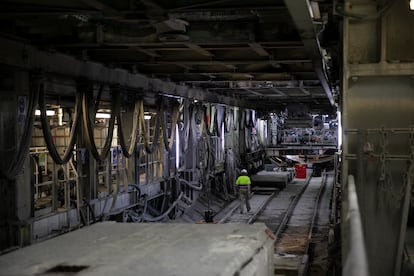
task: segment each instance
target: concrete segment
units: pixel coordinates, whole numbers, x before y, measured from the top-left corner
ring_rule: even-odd
[[[236,224],[211,225],[205,224],[141,224],[104,222],[88,227],[0,256],[0,274],[9,276],[42,275],[59,264],[63,270],[82,269],[76,275],[188,275],[273,275],[273,251],[274,241],[265,233],[266,227],[263,223],[250,225]]]

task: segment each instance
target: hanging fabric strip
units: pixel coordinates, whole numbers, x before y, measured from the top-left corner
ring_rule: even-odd
[[[238,131],[239,130],[240,122],[239,120],[240,116],[239,117],[240,112],[238,107],[234,107],[233,114],[233,127],[234,131]]]
[[[212,104],[210,104],[211,111],[210,112],[210,123],[209,132],[210,134],[214,134],[214,130],[215,130],[217,125],[216,120],[216,107]]]
[[[62,158],[60,156],[53,141],[50,127],[46,113],[46,108],[44,90],[44,85],[41,85],[40,93],[39,98],[39,108],[41,113],[40,116],[43,134],[47,148],[49,152],[51,157],[56,164],[60,165],[65,164],[69,161],[72,156],[73,151],[78,133],[79,126],[81,118],[82,109],[81,102],[82,104],[81,96],[78,92],[76,96],[74,116],[75,116],[71,129],[69,139],[69,143],[66,149]]]
[[[99,155],[94,138],[94,123],[91,121],[95,119],[89,114],[97,108],[90,108],[93,106],[92,102],[93,90],[87,94],[84,90],[82,96],[82,105],[84,128],[86,144],[88,148],[91,152],[94,158],[101,161],[105,160],[108,155],[112,143],[113,133],[115,123],[116,115],[116,109],[118,104],[115,93],[112,93],[111,108],[111,116],[109,120],[108,132],[103,149]]]
[[[162,117],[163,123],[162,121],[163,132],[164,148],[169,152],[171,152],[173,147],[175,135],[177,124],[179,117],[179,105],[176,101],[173,105],[173,108],[171,118],[171,130],[169,139],[168,137],[168,128],[166,119],[167,113],[168,112],[164,112]]]
[[[244,120],[245,127],[250,128],[251,126],[251,111],[252,110],[248,109],[244,111],[245,115],[245,122]]]
[[[255,128],[256,128],[256,120],[257,122],[256,116],[256,112],[255,110],[251,110],[251,126]]]
[[[225,111],[225,107],[223,106],[219,106],[219,104],[216,108],[217,112],[216,121],[217,126],[216,127],[218,137],[220,137],[225,134],[223,133],[222,132],[222,126],[224,119]]]
[[[240,109],[240,113],[239,111],[240,116],[239,119],[240,117],[239,122],[239,130],[244,130],[245,126],[245,120],[246,116],[245,118],[246,111],[244,109]]]
[[[190,103],[188,99],[185,99],[183,103],[183,120],[184,126],[183,133],[184,131],[183,140],[184,140],[183,143],[180,143],[182,148],[183,148],[183,153],[186,153],[188,149],[189,140],[190,130],[190,117],[191,115],[189,109],[190,111]]]
[[[31,142],[33,125],[35,114],[35,108],[37,104],[40,88],[42,81],[39,76],[31,76],[31,86],[29,95],[29,99],[26,118],[25,119],[24,127],[17,153],[12,156],[10,161],[6,163],[8,164],[7,169],[0,169],[0,175],[1,175],[10,180],[15,179],[20,172],[21,172],[28,153],[30,144]],[[8,135],[6,132],[1,135]],[[17,142],[16,145],[17,148]]]
[[[153,153],[157,149],[159,141],[159,137],[161,130],[161,123],[162,119],[161,118],[163,115],[163,105],[159,102],[158,107],[156,118],[156,122],[154,130],[154,134],[152,136],[152,141],[151,146],[149,146],[149,142],[147,136],[145,134],[150,133],[150,129],[147,130],[145,126],[144,107],[142,102],[140,108],[139,117],[140,133],[142,133],[142,137],[144,142],[145,151],[150,154]]]
[[[120,143],[123,155],[127,158],[129,158],[132,156],[135,149],[137,136],[138,135],[139,121],[139,114],[141,103],[141,101],[136,101],[134,106],[133,119],[133,124],[131,133],[129,139],[130,143],[129,147],[127,147],[123,130],[123,123],[120,105],[120,94],[117,95],[117,96],[119,103],[117,106],[119,106],[116,111],[118,136]]]
[[[244,129],[245,135],[244,134],[245,138],[245,146],[247,151],[251,151],[251,136],[250,129],[246,128]]]
[[[228,133],[230,132],[233,126],[234,115],[233,111],[230,107],[226,107],[225,116],[225,132]]]
[[[206,123],[205,122],[205,110],[203,106],[199,104],[195,104],[192,108],[191,123],[191,130],[193,134],[193,141],[195,142],[199,140],[200,140],[201,136],[202,136],[204,127]]]
[[[205,116],[204,121],[205,119],[205,124],[206,128],[210,129],[211,119],[211,115],[210,104],[207,103],[204,107],[203,105]]]

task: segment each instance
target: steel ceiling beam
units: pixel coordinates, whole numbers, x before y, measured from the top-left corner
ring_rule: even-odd
[[[115,9],[109,6],[101,1],[95,0],[82,0],[80,1],[84,3],[87,5],[105,13],[117,15],[120,13]]]
[[[149,56],[154,57],[161,57],[161,55],[157,54],[154,50],[141,48],[142,47],[129,47],[129,49],[135,50],[139,52],[141,52]]]
[[[285,4],[286,5],[301,38],[304,44],[306,52],[310,55],[314,66],[315,71],[319,78],[331,105],[335,105],[333,94],[330,85],[330,83],[325,70],[325,66],[318,38],[314,28],[313,21],[310,14],[309,9],[309,0],[284,0]]]
[[[189,42],[185,42],[184,45],[196,52],[204,56],[211,57],[215,55],[204,49],[195,43]]]
[[[250,48],[256,53],[260,56],[266,57],[270,57],[270,56],[269,52],[264,49],[259,43],[249,43]]]
[[[126,64],[144,64],[150,66],[162,65],[169,64],[174,64],[197,65],[223,65],[246,64],[248,65],[253,64],[271,64],[275,63],[286,64],[309,63],[313,61],[309,59],[291,59],[269,60],[158,60],[154,61],[140,60],[134,60],[132,59],[127,61],[120,61],[112,60],[113,63]]]
[[[30,45],[5,38],[0,38],[0,43],[2,51],[8,55],[0,55],[0,65],[2,64],[27,70],[37,71],[59,75],[77,79],[84,79],[95,82],[111,85],[117,85],[132,89],[138,89],[141,91],[166,95],[195,99],[201,101],[205,101],[230,105],[247,107],[244,101],[229,97],[212,93],[200,88],[194,88],[183,85],[179,85],[175,83],[147,77],[143,75],[130,73],[126,70],[117,68],[110,68],[99,63],[95,62],[87,62],[79,60],[71,56],[59,53],[52,53],[41,51]]]

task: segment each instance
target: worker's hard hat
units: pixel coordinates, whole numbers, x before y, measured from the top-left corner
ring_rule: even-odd
[[[242,169],[241,172],[243,174],[247,174],[247,170],[246,169]]]

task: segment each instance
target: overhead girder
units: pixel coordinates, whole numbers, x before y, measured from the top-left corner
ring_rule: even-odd
[[[331,104],[334,105],[334,98],[329,78],[328,78],[326,70],[326,65],[324,61],[324,57],[322,56],[321,49],[317,35],[315,31],[312,18],[309,9],[309,5],[308,1],[302,0],[298,0],[294,1],[290,0],[285,0],[285,5],[286,5],[293,20],[296,26],[300,36],[304,44],[306,50],[311,58],[313,62],[314,68],[319,78],[327,96]]]
[[[190,87],[147,77],[140,74],[134,74],[122,69],[114,68],[110,68],[98,63],[82,61],[70,56],[58,53],[49,53],[38,50],[31,46],[4,38],[0,38],[0,43],[4,51],[9,54],[0,56],[0,64],[3,64],[30,70],[35,70],[83,79],[106,84],[118,85],[133,89],[141,89],[149,92],[176,96],[195,99],[202,101],[206,101],[225,104],[235,106],[244,106],[245,103],[241,100],[215,94],[209,92],[203,89]]]

